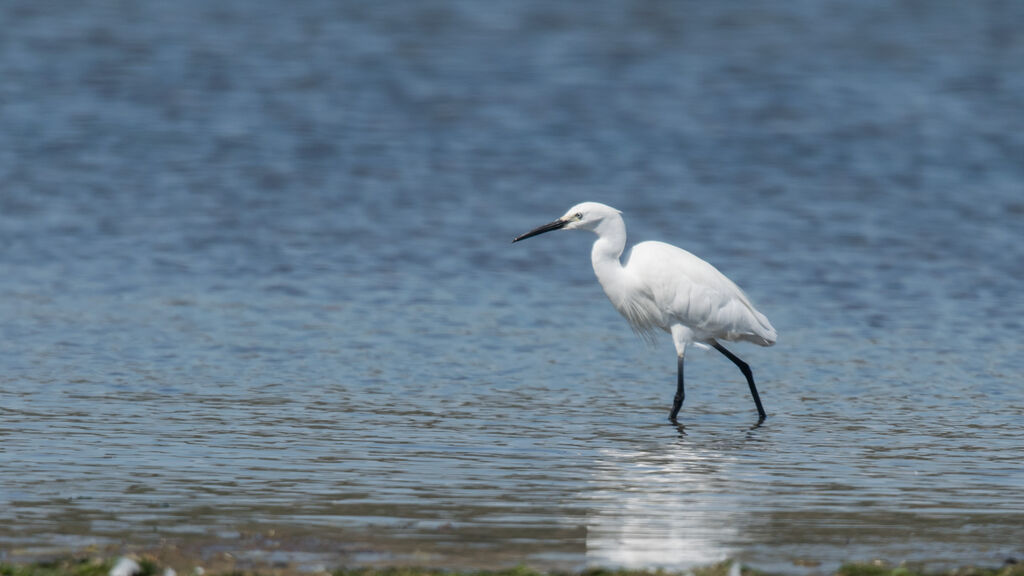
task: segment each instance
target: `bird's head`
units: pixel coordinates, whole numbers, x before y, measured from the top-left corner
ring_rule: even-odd
[[[517,237],[512,241],[515,242],[550,231],[562,229],[569,230],[578,229],[596,231],[599,225],[610,217],[619,217],[620,211],[604,204],[593,202],[583,202],[572,207],[560,218],[552,222],[539,227]]]

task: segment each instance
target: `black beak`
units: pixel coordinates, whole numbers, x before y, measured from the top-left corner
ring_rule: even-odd
[[[541,226],[517,237],[513,239],[513,243],[547,232],[563,228],[570,221],[560,219]]]

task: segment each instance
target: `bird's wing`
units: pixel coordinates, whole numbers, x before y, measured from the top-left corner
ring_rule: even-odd
[[[775,342],[776,332],[764,315],[757,311],[744,292],[711,264],[680,248],[661,242],[642,242],[633,247],[624,265],[625,269],[651,299],[665,328],[674,323],[680,323],[693,329],[698,339],[746,340],[762,345],[770,345]]]

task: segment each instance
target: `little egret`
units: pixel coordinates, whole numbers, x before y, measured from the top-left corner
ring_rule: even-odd
[[[553,230],[590,230],[598,236],[592,247],[591,260],[598,280],[613,305],[626,319],[637,334],[652,343],[658,327],[671,335],[677,354],[677,389],[670,417],[674,423],[684,401],[684,355],[689,344],[702,348],[713,347],[735,364],[746,378],[761,421],[766,417],[749,365],[725,348],[719,341],[746,341],[762,346],[772,346],[776,340],[776,332],[766,317],[758,311],[740,288],[710,264],[683,249],[661,242],[650,241],[637,244],[631,249],[624,263],[620,262],[626,241],[626,230],[620,211],[601,203],[585,202],[573,206],[561,218],[514,238],[513,243]]]

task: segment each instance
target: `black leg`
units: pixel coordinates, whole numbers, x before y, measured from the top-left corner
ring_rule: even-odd
[[[713,347],[724,355],[736,365],[741,370],[747,381],[758,411],[760,420],[764,420],[766,415],[757,391],[750,367],[743,361],[728,350],[718,342],[713,342]]]
[[[673,407],[670,415],[670,419],[672,422],[676,422],[677,416],[685,399],[684,382],[684,356],[678,356],[677,389],[674,399]]]

